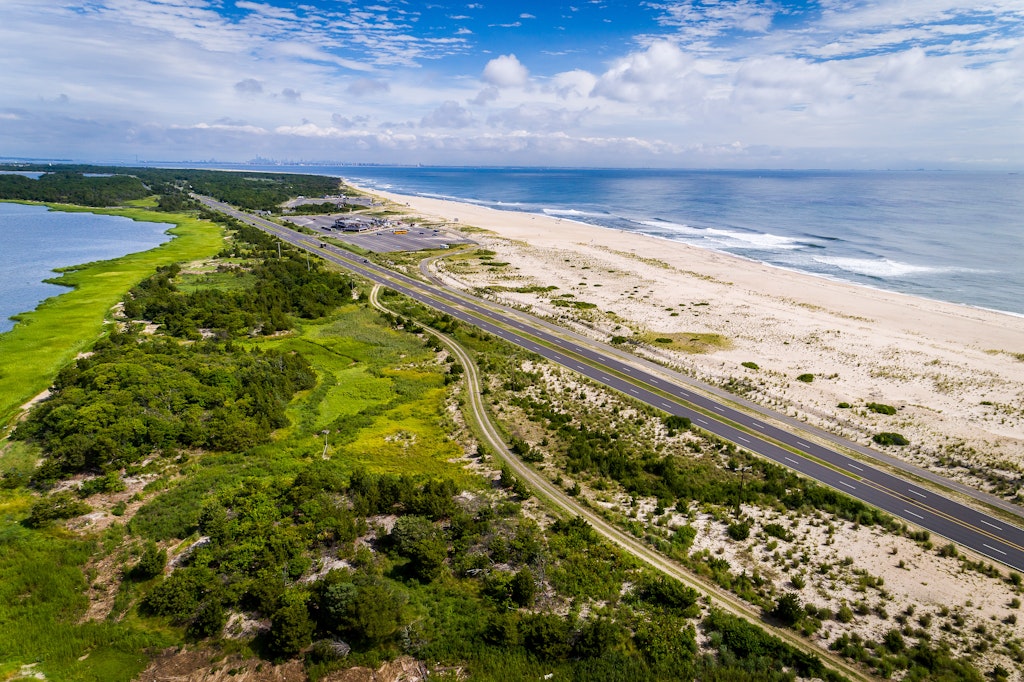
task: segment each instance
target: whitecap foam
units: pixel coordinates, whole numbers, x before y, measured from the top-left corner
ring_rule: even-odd
[[[605,217],[608,215],[604,213],[582,211],[577,209],[557,209],[546,208],[542,209],[544,214],[555,216],[591,217]]]
[[[765,251],[784,250],[796,250],[802,248],[806,245],[794,238],[777,235],[769,233],[741,232],[711,228],[706,231],[710,239],[720,241],[724,248],[730,248]]]
[[[881,279],[907,277],[940,272],[942,268],[916,265],[891,260],[886,258],[876,259],[853,258],[847,257],[813,257],[814,261],[824,265],[828,265],[848,272]]]
[[[642,225],[668,231],[674,233],[702,236],[705,231],[688,225],[674,222],[657,220],[645,220],[638,223]]]

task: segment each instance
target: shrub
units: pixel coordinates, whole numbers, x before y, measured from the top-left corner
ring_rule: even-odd
[[[728,526],[727,531],[730,538],[737,541],[742,541],[748,539],[750,532],[750,526],[746,523],[733,523]]]
[[[669,344],[673,343],[673,339],[672,338],[664,337],[657,337],[655,340],[656,343],[665,344]]]
[[[133,580],[147,580],[161,574],[166,566],[167,556],[166,550],[159,549],[155,543],[151,541],[146,544],[146,546],[137,564],[131,569],[130,576]]]
[[[896,410],[893,406],[871,402],[866,405],[868,410],[875,413],[887,415],[892,415],[896,414]]]
[[[771,612],[771,615],[787,626],[793,626],[800,620],[804,613],[804,609],[800,599],[797,595],[791,593],[785,595],[780,598]]]
[[[905,446],[909,444],[909,442],[905,437],[898,433],[888,432],[881,432],[873,436],[872,440],[877,444],[885,446],[892,445],[901,446]]]
[[[669,432],[670,436],[675,434],[678,431],[686,431],[690,429],[692,423],[690,419],[682,416],[674,415],[669,415],[663,418],[663,424]]]
[[[806,383],[810,383],[814,381],[814,374],[810,373],[804,373],[796,377],[797,380]]]
[[[69,492],[63,492],[44,497],[34,503],[28,516],[23,523],[29,527],[36,528],[44,526],[55,520],[61,520],[73,518],[91,512],[91,506],[77,499]]]
[[[273,614],[268,639],[269,650],[283,658],[293,657],[311,642],[314,626],[304,602],[300,599],[292,599]]]
[[[845,402],[842,402],[838,403],[837,407],[841,409],[848,409],[851,407],[850,403],[843,401]]]
[[[746,362],[742,362],[741,365],[742,366],[749,369],[754,370],[759,370],[759,366],[756,363],[748,361]]]

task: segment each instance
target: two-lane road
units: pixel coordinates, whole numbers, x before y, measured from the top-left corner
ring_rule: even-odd
[[[267,231],[296,246],[318,253],[324,258],[370,280],[396,290],[424,304],[477,327],[670,414],[687,417],[700,428],[766,458],[1015,569],[1024,570],[1024,530],[1002,520],[831,449],[707,395],[695,391],[622,359],[619,351],[598,342],[578,342],[550,331],[550,325],[518,312],[514,317],[478,299],[434,286],[368,262],[338,248],[319,248],[320,238],[307,236],[203,197],[207,205]]]

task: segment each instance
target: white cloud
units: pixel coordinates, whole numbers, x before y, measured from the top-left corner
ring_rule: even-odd
[[[573,97],[586,97],[590,95],[598,81],[597,77],[587,71],[580,69],[556,74],[551,78],[549,88],[555,92],[562,99]]]
[[[488,83],[500,88],[509,87],[521,87],[527,84],[529,76],[528,70],[519,61],[514,54],[500,56],[489,61],[483,71],[483,80]]]
[[[514,108],[494,113],[487,118],[487,123],[492,126],[512,130],[537,131],[545,132],[564,131],[568,132],[577,130],[586,116],[591,113],[592,109],[575,110],[564,108],[555,108],[533,104],[523,104]]]
[[[247,78],[235,83],[234,87],[235,91],[243,95],[255,95],[260,94],[264,91],[262,85],[258,80],[251,78]]]
[[[648,105],[660,105],[700,100],[707,92],[709,87],[705,74],[701,73],[697,60],[670,42],[660,41],[653,44],[643,51],[634,53],[615,61],[609,70],[600,76],[593,88],[592,94],[613,100]]]
[[[445,101],[442,105],[423,118],[420,124],[422,128],[465,128],[473,125],[474,119],[472,113],[454,101]]]

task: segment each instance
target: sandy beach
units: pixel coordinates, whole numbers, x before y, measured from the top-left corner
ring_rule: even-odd
[[[1006,497],[1013,494],[1024,466],[1024,317],[909,296],[790,271],[671,241],[548,216],[496,210],[457,202],[363,190],[406,208],[412,215],[444,219],[494,253],[492,263],[467,261],[440,262],[439,271],[451,284],[469,289],[491,287],[497,298],[531,307],[535,313],[556,317],[604,341],[612,336],[717,335],[715,343],[694,349],[702,352],[651,351],[706,381],[731,387],[748,398],[867,445],[878,432],[900,432],[911,445],[886,449],[894,455]],[[871,403],[895,407],[895,415],[874,412],[866,406]],[[812,383],[796,380],[803,374],[814,374]],[[565,300],[584,304],[565,308]]]

